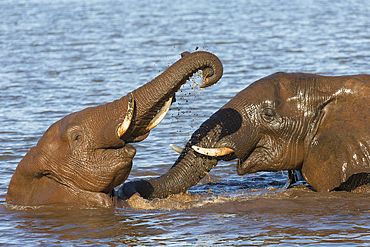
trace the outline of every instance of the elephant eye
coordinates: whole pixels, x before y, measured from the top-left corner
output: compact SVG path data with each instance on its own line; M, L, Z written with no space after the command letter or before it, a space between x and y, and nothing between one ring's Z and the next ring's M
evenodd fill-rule
M69 134L69 136L68 141L72 150L74 150L81 146L82 145L84 140L84 136L82 132L76 130Z
M262 117L267 121L269 121L269 122L275 119L276 115L276 110L273 108L265 108L262 113Z
M75 142L81 142L83 139L83 135L81 133L77 132L78 133L73 133L72 136L72 140Z

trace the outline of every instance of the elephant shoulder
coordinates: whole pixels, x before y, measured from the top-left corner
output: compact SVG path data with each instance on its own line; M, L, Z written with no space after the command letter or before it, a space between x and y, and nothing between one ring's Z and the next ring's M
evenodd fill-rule
M308 142L305 158L302 167L302 173L307 182L317 191L329 191L338 187L349 179L353 174L370 173L370 129L367 124L370 118L370 111L368 107L361 104L361 101L353 100L339 100L331 103L323 109L323 116L312 139Z

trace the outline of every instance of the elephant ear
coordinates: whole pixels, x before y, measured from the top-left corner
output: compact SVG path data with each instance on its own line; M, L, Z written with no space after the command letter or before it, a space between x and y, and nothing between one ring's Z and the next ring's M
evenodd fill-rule
M370 99L365 95L347 95L330 101L321 111L320 118L312 138L308 143L307 152L302 167L302 174L306 181L317 191L330 191L336 189L352 190L356 187L370 182L368 176L368 172L370 175L370 130L369 126L370 116Z

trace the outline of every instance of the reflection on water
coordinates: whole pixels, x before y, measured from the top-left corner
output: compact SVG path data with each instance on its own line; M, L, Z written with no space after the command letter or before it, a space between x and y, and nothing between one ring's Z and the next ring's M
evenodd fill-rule
M369 73L370 39L368 34L370 7L366 1L291 1L287 4L280 1L218 1L208 2L152 1L148 2L96 0L88 1L60 0L49 2L39 0L25 1L0 1L0 65L0 203L0 244L29 245L37 244L104 245L181 245L272 245L276 244L293 245L365 245L370 242L368 188L352 193L343 192L316 193L302 185L289 190L283 189L287 179L286 173L261 173L238 177L233 162L220 162L207 177L185 194L165 199L149 201L138 198L130 200L131 209L87 209L66 206L16 207L5 203L6 190L12 175L19 161L52 123L69 113L117 99L153 78L179 58L182 51L206 50L216 54L224 63L224 76L218 84L203 91L186 84L177 95L177 100L162 124L155 128L148 139L135 145L137 152L129 179L161 175L169 169L177 156L169 147L170 143L182 146L199 125L238 92L252 82L277 71L319 73L326 75L335 75Z

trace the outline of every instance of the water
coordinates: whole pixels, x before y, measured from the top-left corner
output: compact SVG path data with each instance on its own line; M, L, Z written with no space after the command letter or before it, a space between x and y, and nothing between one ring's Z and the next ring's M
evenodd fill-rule
M206 50L216 54L224 63L224 76L218 84L204 90L186 84L177 95L177 101L162 124L154 129L148 139L135 145L137 153L129 180L164 174L178 156L169 147L170 143L181 146L204 120L242 89L255 80L278 71L318 73L325 75L335 75L369 73L370 51L370 4L364 0L342 1L274 1L270 0L202 1L112 1L88 0L25 1L1 0L0 5L0 177L0 243L19 245L104 245L108 246L117 245L279 245L289 246L304 245L365 245L370 243L370 200L367 193L314 193L303 185L289 190L283 188L287 178L286 173L261 173L238 177L233 162L222 162L198 185L192 188L189 194L161 200L145 201L131 201L133 209L86 209L74 207L14 207L5 203L5 196L10 179L19 161L52 123L69 113L114 100L152 79L180 57L182 51Z

